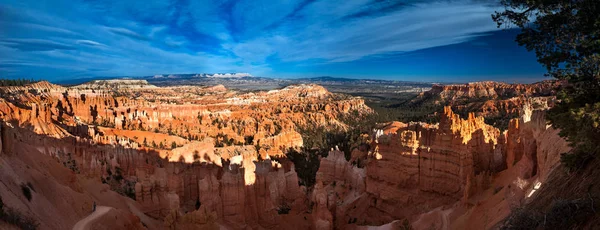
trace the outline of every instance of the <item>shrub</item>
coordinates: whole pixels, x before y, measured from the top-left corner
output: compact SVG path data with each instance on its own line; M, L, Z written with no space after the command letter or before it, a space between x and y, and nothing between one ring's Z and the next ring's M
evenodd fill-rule
M499 186L501 187L497 187L494 189L494 193L492 194L496 194L501 191L504 187L505 186Z
M0 86L23 86L34 83L39 82L32 79L24 79L21 78L17 79L0 79Z
M197 210L201 207L201 203L199 199L197 199L195 206L196 210Z
M357 222L357 218L351 218L348 220L348 224L352 224Z
M595 214L592 199L576 199L574 200L557 200L553 202L550 210L546 213L541 213L525 208L520 208L512 212L512 213L507 219L501 229L507 230L511 229L534 229L538 228L547 229L577 229L579 223L585 223L587 219L588 219Z
M77 165L76 161L73 158L71 153L68 153L67 155L67 159L64 163L63 161L63 165L71 170L76 173L79 174L80 172Z
M30 217L26 216L17 210L15 210L11 208L4 208L0 214L0 219L8 223L16 226L24 230L36 230L39 225L39 223L34 219Z
M318 150L314 150L304 149L302 151L298 151L294 149L288 149L290 150L286 153L286 157L293 162L299 179L299 185L303 185L308 188L313 186L316 181L316 174L320 166L319 156L323 155Z
M4 205L1 196L0 198L0 220L1 220L25 230L32 230L36 229L39 225L36 220L24 215L18 211L8 207L4 207Z
M22 192L24 196L29 200L27 201L31 201L32 197L32 194L30 189L27 185L23 183L22 185L21 183Z
M136 181L133 181L127 180L123 186L122 188L122 192L120 194L124 195L134 200L136 200L135 187Z
M597 36L600 32L600 28L596 24L600 10L600 1L594 0L562 1L542 1L504 0L500 4L504 6L504 11L496 12L492 17L499 27L515 25L521 29L521 33L517 35L516 41L530 51L535 51L539 63L547 68L547 75L569 83L560 89L557 95L558 103L548 111L546 118L551 121L552 126L560 130L559 135L566 138L577 151L574 155L587 154L582 156L574 156L570 158L571 168L579 163L585 163L586 156L600 155L600 148L597 144L600 140L600 83L598 79L598 67L600 63L600 56L598 50Z
M122 171L120 167L115 167L115 174L113 175L113 179L118 182L119 182L124 179L122 175Z
M115 173L111 172L110 168L107 169L108 176L105 178L101 176L101 180L103 184L108 184L111 190L116 192L121 195L126 196L136 201L135 190L135 185L138 181L127 179L123 176L122 168L118 167L115 167Z
M36 191L33 186L31 182L27 182L27 186L32 190L35 192L36 192Z
M278 214L289 214L289 212L291 209L291 208L287 203L283 202L282 202L277 209Z
M577 224L581 223L585 223L585 221L595 213L590 199L577 199L575 200L558 200L554 202L550 210L545 216L545 222L543 227L547 229L576 229Z
M253 144L254 137L252 136L246 136L244 137L245 143L246 145L250 145Z
M582 167L593 158L593 154L587 154L577 150L570 154L565 153L561 153L561 157L560 158L561 162L569 172L573 172L578 170L585 167Z
M504 225L501 229L504 230L536 229L540 223L543 218L537 213L527 209L523 208L518 208L512 212L510 216L506 219Z
M402 230L413 230L412 226L408 220L409 219L404 219L402 223L402 226L399 228Z

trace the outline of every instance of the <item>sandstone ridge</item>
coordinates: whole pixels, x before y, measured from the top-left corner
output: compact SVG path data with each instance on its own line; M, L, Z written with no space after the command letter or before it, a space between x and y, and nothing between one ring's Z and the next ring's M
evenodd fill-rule
M307 129L347 129L343 119L373 113L362 99L333 93L318 85L293 85L277 90L242 93L221 86L199 87L190 86L156 87L140 81L120 80L66 87L43 82L17 87L0 87L0 172L0 193L5 205L21 210L38 221L43 229L69 229L88 215L93 202L112 209L101 219L112 219L106 226L118 229L194 229L198 228L251 229L333 229L392 228L407 224L416 229L489 229L494 227L515 208L528 201L547 180L559 161L561 153L570 151L567 143L544 119L545 109L553 103L539 103L553 82L543 82L539 86L501 84L488 82L431 89L449 101L481 94L497 101L510 94L530 94L519 99L518 117L510 119L504 132L486 123L485 117L478 113L456 114L453 106L444 107L437 124L389 122L365 135L367 142L347 153L332 145L330 153L317 157L319 164L314 186L306 187L300 183L299 174L303 174L286 155L290 150L302 150L307 137L298 130ZM31 199L19 195L24 185L34 190Z

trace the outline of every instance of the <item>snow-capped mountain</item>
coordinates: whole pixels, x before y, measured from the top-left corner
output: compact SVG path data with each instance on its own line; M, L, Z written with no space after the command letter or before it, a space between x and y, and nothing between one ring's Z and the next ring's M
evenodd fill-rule
M249 73L216 73L212 74L203 73L199 74L170 74L166 76L164 75L155 75L149 78L157 79L164 78L178 79L179 78L233 78L237 78L252 77L254 76Z
M197 77L201 77L218 78L235 78L250 77L254 77L249 73L217 73L213 74L198 74L194 75Z

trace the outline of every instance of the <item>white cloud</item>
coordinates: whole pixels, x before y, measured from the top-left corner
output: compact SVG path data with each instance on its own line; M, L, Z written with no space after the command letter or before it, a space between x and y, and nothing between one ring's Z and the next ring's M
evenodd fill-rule
M323 59L335 62L356 60L365 57L390 52L406 52L464 42L469 40L486 32L496 30L495 24L490 20L490 14L494 9L488 6L466 2L446 2L423 4L419 4L385 15L358 19L342 22L337 21L341 17L356 12L354 7L347 8L342 13L340 9L324 12L324 8L331 9L332 5L321 1L303 9L300 14L309 18L298 21L291 21L272 33L278 35L278 39L272 36L254 38L250 41L233 45L231 49L237 54L241 54L243 58L263 59L273 54L277 54L283 61L299 61L311 59Z
M105 46L105 45L94 41L88 40L76 40L76 43L79 44L87 45L92 46Z
M51 3L38 4L32 0L24 0L19 4L0 3L0 7L12 16L0 20L0 27L9 29L0 36L4 41L0 46L0 51L5 51L0 58L0 63L11 61L22 63L41 63L58 68L70 68L102 70L93 73L100 75L151 75L163 73L200 72L250 72L254 74L270 72L270 60L296 63L311 60L321 60L327 62L346 62L389 53L406 52L469 41L483 33L496 30L495 24L489 18L495 7L471 1L425 1L383 12L387 5L375 4L373 0L349 0L342 2L319 0L304 5L302 0L288 0L276 3L266 0L233 2L222 0L189 1L186 5L176 5L174 1L164 0L147 2L121 1L111 3L56 0Z

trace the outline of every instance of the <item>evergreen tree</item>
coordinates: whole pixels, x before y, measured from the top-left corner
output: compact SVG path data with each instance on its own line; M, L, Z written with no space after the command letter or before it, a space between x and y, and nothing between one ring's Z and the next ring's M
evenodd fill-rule
M547 75L558 79L567 81L567 86L563 87L558 95L559 103L549 111L547 117L554 127L561 129L560 135L566 138L574 148L574 154L562 156L563 162L574 168L581 167L586 162L600 152L600 91L600 0L559 1L529 0L501 0L505 10L492 15L493 20L497 22L498 26L509 26L514 25L522 29L516 40L519 44L536 53L538 60L548 71Z

